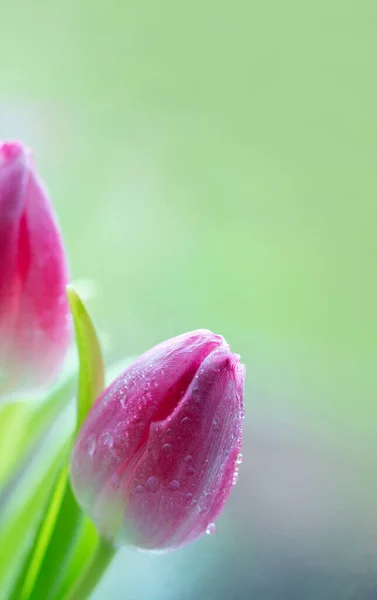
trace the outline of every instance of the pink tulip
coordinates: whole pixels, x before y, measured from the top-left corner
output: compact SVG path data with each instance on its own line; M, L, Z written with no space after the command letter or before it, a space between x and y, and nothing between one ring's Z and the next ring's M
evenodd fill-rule
M48 383L58 372L66 353L70 339L69 310L65 292L68 274L66 259L58 226L45 187L36 172L30 150L17 142L0 142L0 397L25 391L34 391Z
M158 551L172 550L214 530L214 521L220 513L238 475L242 432L245 367L240 364L238 355L232 353L223 338L206 330L197 330L163 342L142 355L104 391L89 413L76 440L71 459L71 481L78 502L96 524L101 534L116 545L127 543L143 549Z

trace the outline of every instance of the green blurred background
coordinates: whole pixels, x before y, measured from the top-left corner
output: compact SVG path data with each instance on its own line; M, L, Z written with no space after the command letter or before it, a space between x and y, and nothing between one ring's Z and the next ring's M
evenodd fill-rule
M377 597L376 353L377 97L377 4L371 0L256 2L251 0L133 1L67 0L63 2L0 0L0 137L19 137L34 148L39 168L48 183L66 241L74 279L87 279L94 290L88 306L104 336L108 361L142 351L161 340L190 329L205 327L223 334L248 367L244 462L240 478L214 535L172 555L153 557L123 549L94 597L133 600L218 599L360 599Z

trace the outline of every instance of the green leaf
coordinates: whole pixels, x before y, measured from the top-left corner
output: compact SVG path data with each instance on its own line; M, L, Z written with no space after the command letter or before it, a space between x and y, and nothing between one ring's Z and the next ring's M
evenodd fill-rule
M17 488L22 487L22 481L13 492L9 502L9 507L5 511L5 517L0 526L0 590L6 590L15 576L15 570L24 573L22 560L28 549L33 546L34 532L41 515L45 514L44 510L53 486L56 481L57 473L66 457L67 447L62 447L57 453L52 462L39 482L34 482L33 491L24 502L20 501L20 496L24 497L23 490ZM12 586L18 586L17 580Z
M46 551L51 537L56 519L60 509L63 495L66 487L68 476L68 471L65 466L59 473L39 526L35 536L35 541L24 561L24 565L25 569L21 568L19 577L13 589L10 600L24 600L30 597Z
M45 434L60 412L73 398L76 379L76 366L69 364L62 376L46 397L36 400L26 400L9 403L3 406L0 413L0 454L2 458L0 464L0 488L5 486L11 475L15 475L25 461L29 459L40 439Z
M20 600L40 600L42 591L44 593L43 600L56 599L56 592L59 588L70 557L75 548L76 542L82 526L83 515L74 498L68 479L68 469L65 469L62 478L64 478L64 488L62 488L62 494L58 499L59 507L59 511L54 520L50 536L47 540L48 545L44 543L46 536L42 542L43 546L42 559L38 564L38 568L32 576L33 587L28 589L28 593L20 596ZM52 504L52 511L54 508L54 504Z
M74 321L79 359L79 375L77 405L77 426L76 430L78 431L91 407L96 399L104 389L104 365L101 351L96 331L83 303L75 290L72 286L67 286L67 294Z
M18 464L24 447L23 434L26 430L25 424L29 421L32 408L28 402L13 402L2 406L0 414L0 455L2 458L0 464L0 487L4 486L12 473Z
M65 575L60 588L56 595L56 600L62 600L72 588L75 581L80 577L83 570L88 565L98 543L98 533L93 523L86 517L83 520L74 551L71 556L67 566Z
M74 584L65 597L64 600L88 600L94 590L110 564L116 553L116 549L113 545L103 538L99 536L98 542L89 562L85 567L80 575L74 583Z

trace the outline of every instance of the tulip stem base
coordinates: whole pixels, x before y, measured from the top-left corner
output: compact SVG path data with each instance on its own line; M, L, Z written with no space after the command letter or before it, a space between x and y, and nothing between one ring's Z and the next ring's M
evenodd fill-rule
M66 596L64 600L86 600L88 599L102 577L114 556L116 552L116 549L102 538L100 538L96 549L89 563Z

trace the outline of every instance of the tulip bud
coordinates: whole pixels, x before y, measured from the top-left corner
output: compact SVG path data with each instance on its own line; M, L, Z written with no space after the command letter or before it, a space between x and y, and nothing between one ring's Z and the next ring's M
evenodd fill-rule
M30 151L18 142L0 142L0 397L24 391L34 391L49 382L57 373L65 356L70 340L69 308L65 293L68 271L60 233L46 190L35 170Z
M103 537L117 545L128 543L142 549L158 551L172 550L193 541L204 533L213 531L213 522L222 510L237 475L242 436L243 400L245 369L236 354L232 354L223 338L206 330L199 330L182 335L159 344L141 356L104 391L90 411L76 440L71 459L71 482L79 504L95 523Z

